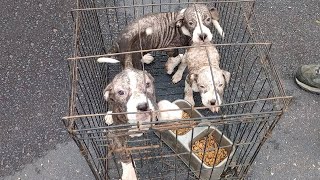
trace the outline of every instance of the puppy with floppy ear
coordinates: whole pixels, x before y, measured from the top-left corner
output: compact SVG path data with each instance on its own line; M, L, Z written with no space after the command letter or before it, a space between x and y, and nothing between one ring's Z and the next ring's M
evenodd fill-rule
M218 32L221 36L223 38L225 37L225 33L223 31L222 27L220 26L219 19L220 19L219 14L216 8L214 7L210 9L210 11L212 18L212 22L214 26Z
M154 79L148 72L135 69L130 67L126 67L125 69L115 76L111 83L108 84L103 93L105 100L111 103L113 108L112 113L123 112L139 112L136 114L112 115L112 119L115 125L120 124L143 122L146 122L154 120L154 117L147 112L145 113L141 113L150 110L155 110L157 107L155 95ZM106 59L102 62L114 63L117 61L113 59ZM102 61L100 58L99 60L101 63Z
M223 39L224 38L224 34L223 30L218 21L219 21L219 14L216 8L214 7L210 9L206 6L201 4L196 4L188 7L180 11L176 17L175 22L176 27L179 27L184 35L186 35L192 37L192 42L206 41L210 41L212 40L212 36L211 31L213 25L217 30Z
M113 124L115 125L126 124L139 124L156 120L154 113L150 112L157 109L154 84L154 79L148 72L134 69L128 60L124 69L113 78L112 82L107 85L103 92L104 97L110 104L113 110L108 112L105 118L107 125ZM110 150L119 153L121 163L123 171L122 176L122 180L137 180L133 164L130 159L130 152L124 150L126 145L126 141L129 137L140 136L143 134L135 131L148 130L151 125L140 125L139 127L133 126L132 129L122 133L125 135L113 137L113 144L109 146ZM99 58L97 62L116 63L120 61L109 58ZM127 132L128 132L132 132L128 137ZM114 112L118 114L110 114ZM119 150L123 149L120 153ZM126 114L127 111L130 114Z
M146 50L151 49L175 47L188 46L192 42L206 41L207 42L212 40L212 34L211 30L214 25L218 29L220 29L219 32L223 37L224 34L221 27L218 22L218 14L216 9L209 9L205 4L194 4L182 10L175 12L160 13L147 15L130 23L120 34L118 39L108 53L114 53L136 51L141 49ZM175 58L180 54L176 48L172 50L166 50L168 56L169 56L167 64L166 62L167 73L170 74L173 72L173 66L177 66L180 62L180 58ZM140 53L124 54L118 59L123 59L122 64L133 59L142 59L144 63L150 63L154 60L149 54L145 54L142 58ZM135 68L140 69L141 62L133 62Z
M207 107L213 112L218 112L220 108L219 107L222 103L224 90L226 86L230 80L230 73L226 71L219 68L220 58L218 52L214 45L209 42L203 42L201 43L195 43L192 45L196 47L190 47L182 57L182 61L178 69L172 78L173 83L177 83L181 80L183 73L186 67L188 67L189 73L186 78L185 83L185 99L193 105L195 104L193 96L193 92L200 92L202 104Z
M213 36L211 32L211 28L212 30L214 26L223 39L224 37L224 33L218 21L219 20L219 16L218 12L216 8L211 8L210 10L207 6L200 4L196 4L194 5L190 5L189 7L182 10L177 14L174 24L180 29L181 34L191 38L191 43L210 42ZM175 68L181 61L181 57L178 56L174 57L169 57L168 61L167 61L165 66L168 74L172 74Z

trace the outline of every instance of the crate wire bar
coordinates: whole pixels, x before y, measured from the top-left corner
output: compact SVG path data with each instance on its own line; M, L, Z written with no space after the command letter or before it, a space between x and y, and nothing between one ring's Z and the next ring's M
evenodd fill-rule
M209 179L203 177L207 170L211 173L210 179L243 179L247 176L250 167L263 145L271 135L273 129L287 108L292 97L286 96L277 72L270 58L271 43L266 42L255 19L254 10L255 0L200 1L209 7L216 7L219 12L220 17L219 21L225 33L225 38L221 38L217 32L213 30L213 41L220 55L220 68L229 71L231 75L230 83L226 88L224 94L224 102L219 113L212 113L202 106L199 94L195 94L196 106L188 109L200 112L204 117L193 118L181 120L150 122L153 126L140 137L128 138L126 142L126 147L134 164L138 179ZM123 28L135 19L151 13L178 11L188 6L193 5L194 1L148 0L77 0L77 8L71 11L74 23L74 44L72 57L68 58L70 74L69 107L69 115L63 118L63 122L88 164L96 179L121 179L121 167L117 153L110 151L108 147L112 145L112 137L125 135L132 125L107 126L103 120L109 107L103 96L103 90L106 86L121 69L120 65L100 64L96 62L97 58L107 56L108 50ZM189 135L191 142L190 149L194 140L191 139L197 132L197 128L209 129L213 127L221 132L220 138L215 139L219 148L233 148L233 153L228 154L226 162L222 167L222 173L213 178L213 172L216 167L206 170L202 162L200 169L190 169L190 162L183 162L181 157L191 157L192 152L177 152L165 142L169 130L174 130L178 128L190 128ZM158 101L165 99L171 101L184 98L184 79L175 85L171 81L171 76L166 74L164 67L167 57L159 48L153 51L154 63L143 67L155 78L156 96ZM233 143L229 146L221 145L222 137L226 137ZM170 142L177 147L179 137L176 135ZM188 47L176 47L182 52Z

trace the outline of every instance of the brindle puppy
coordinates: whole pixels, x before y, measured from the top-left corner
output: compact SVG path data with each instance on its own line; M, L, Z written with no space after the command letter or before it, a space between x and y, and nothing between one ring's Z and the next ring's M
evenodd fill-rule
M209 9L206 5L200 4L194 4L178 12L174 12L160 13L147 15L133 22L126 27L120 35L109 53L127 52L132 51L140 50L140 41L142 49L146 50L150 49L163 48L178 47L190 45L190 42L199 42L201 41L208 42L212 40L212 35L211 30L214 25L222 37L225 36L218 22L219 18L218 11L214 8ZM179 64L181 58L175 58L179 54L177 49L172 50L166 50L169 58L166 64L167 73L171 74L175 66ZM131 54L123 55L119 59L123 59L122 65L127 61L128 61L141 59L140 53L135 53ZM143 62L150 63L153 61L153 57L149 54L144 53ZM140 69L141 69L141 62L133 61L134 67Z
M115 76L110 84L108 84L104 91L104 97L110 104L112 108L112 113L120 113L105 116L106 123L116 125L126 124L130 123L134 124L155 121L155 117L154 113L150 113L149 111L157 110L154 82L154 78L150 74L145 71L138 70L132 67L132 64L128 63L120 73ZM119 131L117 131L118 135L110 136L114 143L109 147L111 151L115 151L119 153L123 171L122 176L122 180L137 180L133 165L130 158L130 152L124 150L126 146L126 141L128 138L128 132L130 132L130 136L140 136L143 134L134 131L148 130L151 125L140 125L139 129L135 126L131 129L124 132L120 131L125 135L119 135ZM99 58L97 62L102 62L115 63L120 61L108 58ZM125 113L129 111L129 115Z

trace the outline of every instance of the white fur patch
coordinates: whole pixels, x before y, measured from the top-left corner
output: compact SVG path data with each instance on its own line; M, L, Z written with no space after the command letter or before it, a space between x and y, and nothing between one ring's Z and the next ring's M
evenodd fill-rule
M115 59L111 58L107 58L103 57L102 58L98 58L97 61L97 62L102 63L118 63L119 61Z
M153 33L153 29L150 27L146 29L146 33L147 35L151 35Z
M191 37L191 34L188 29L184 26L183 27L182 25L181 30L183 34L188 36Z
M213 36L209 28L204 25L203 24L201 17L201 16L198 12L197 15L198 13L197 17L199 17L195 20L197 20L197 25L194 31L193 30L192 41L195 42L201 42L202 40L200 38L200 34L202 34L202 33L207 35L207 39L206 37L205 42L209 42L211 41Z
M199 90L197 85L194 81L191 86L192 90L195 92L199 92Z
M127 112L138 112L137 108L138 104L143 103L145 103L147 100L150 109L153 108L153 107L150 100L145 96L145 94L133 92L126 106L127 106ZM129 121L127 122L132 123L137 123L136 114L127 114ZM142 121L146 121L144 120L139 120ZM151 108L150 106L151 104Z
M142 115L137 114L138 111L137 106L141 103L146 103L147 101L149 109L154 110L154 108L151 102L147 97L145 94L137 92L137 85L138 79L137 81L136 74L132 71L130 71L129 73L128 71L129 83L131 91L131 95L126 105L127 109L127 112L131 112L132 113L128 114L127 113L128 123L133 124L137 123L138 121L141 122L151 121L152 116L151 116L148 114ZM146 130L150 127L146 125L143 125L146 127L141 126L140 130ZM143 135L140 133L135 133L137 134L133 134L129 135L132 137L139 136ZM137 119L139 118L149 118L147 119ZM137 131L135 130L128 130L131 131ZM133 128L136 128L136 126L133 126Z
M106 101L108 101L109 95L109 93L111 92L107 91L104 93L104 97Z
M148 103L149 109L154 110L154 107L150 100L151 99L148 99Z
M132 117L130 116L129 116L130 114L128 114L128 118L130 123L137 123L137 121L144 122L150 122L151 120L151 118L154 120L155 118L153 116L148 118L150 118L150 119L138 119L136 118L136 114L132 114L131 113ZM150 126L151 125L142 125L141 127L140 125L140 130L148 130ZM143 135L142 133L133 133L135 134L131 134L128 136L133 137L139 137ZM154 107L149 99L148 98L148 103L149 109L154 110ZM138 130L136 129L131 129L133 130L129 130L129 132L134 132ZM132 128L137 128L137 126L132 126ZM132 121L133 120L132 118L134 118L135 122ZM132 111L127 111L130 112ZM135 112L137 112L136 110ZM131 122L130 120L131 119Z
M111 113L112 113L112 111L108 111L106 116L104 118L106 124L109 125L113 124L113 120L112 115L108 115Z
M137 112L137 108L136 108L138 103L136 102L135 101L135 92L137 85L137 80L136 75L133 71L129 71L128 73L129 81L129 85L132 92L132 94L126 106L127 106L127 112ZM136 114L127 114L127 116L130 124L131 123L136 123Z
M133 134L130 134L129 137L139 137L143 135L143 133L137 133ZM129 132L134 132L136 130L129 130ZM134 128L134 127L133 126L133 128Z
M142 57L141 62L148 64L150 64L154 59L154 57L149 53L146 54Z
M216 28L218 32L222 37L223 39L225 35L225 33L224 33L222 28L217 20L214 20L212 21L215 28Z
M133 91L135 91L137 86L137 80L135 72L131 71L129 71L128 74L129 79L130 89Z
M185 12L186 8L182 9L179 13L181 13L181 14Z
M201 98L203 105L208 106L210 106L210 100L216 100L216 105L220 105L221 103L221 99L219 94L217 92L216 94L214 90L215 89L211 90L205 93L201 93Z
M132 163L131 162L129 163L125 163L121 162L123 172L122 175L121 179L124 180L137 180L137 177Z
M128 102L127 103L127 111L130 112L138 112L137 109L137 105L140 103L142 103L146 101L146 96L143 94L139 94L133 93ZM128 119L129 121L127 122L132 123L137 123L136 115L138 114L127 114Z
M182 59L177 71L176 72L172 77L172 81L174 84L178 82L182 79L183 73L187 66L187 62L186 64L184 57L183 58L183 54L179 54L179 55Z
M174 69L182 60L183 54L181 57L180 53L178 56L174 57L169 57L165 65L166 66L167 74L172 74L174 70Z
M191 86L190 88L190 86L186 80L185 81L185 87L184 89L185 95L184 99L190 103L191 105L195 105L194 99L193 96L193 91Z
M181 110L177 110L175 111L164 111L159 113L159 119L162 120L168 120L181 119L183 111ZM169 102L171 101L165 100L163 100L158 103L159 110L169 110L180 109L176 104Z

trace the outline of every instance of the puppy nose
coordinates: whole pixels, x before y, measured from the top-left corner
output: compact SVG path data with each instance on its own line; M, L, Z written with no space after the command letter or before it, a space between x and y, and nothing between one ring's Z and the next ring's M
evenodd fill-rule
M147 111L148 109L148 103L139 103L137 107L138 110L143 111Z
M203 33L202 32L199 36L202 41L203 41L207 38L207 34Z
M216 103L216 100L210 100L210 104L213 105L217 104Z

